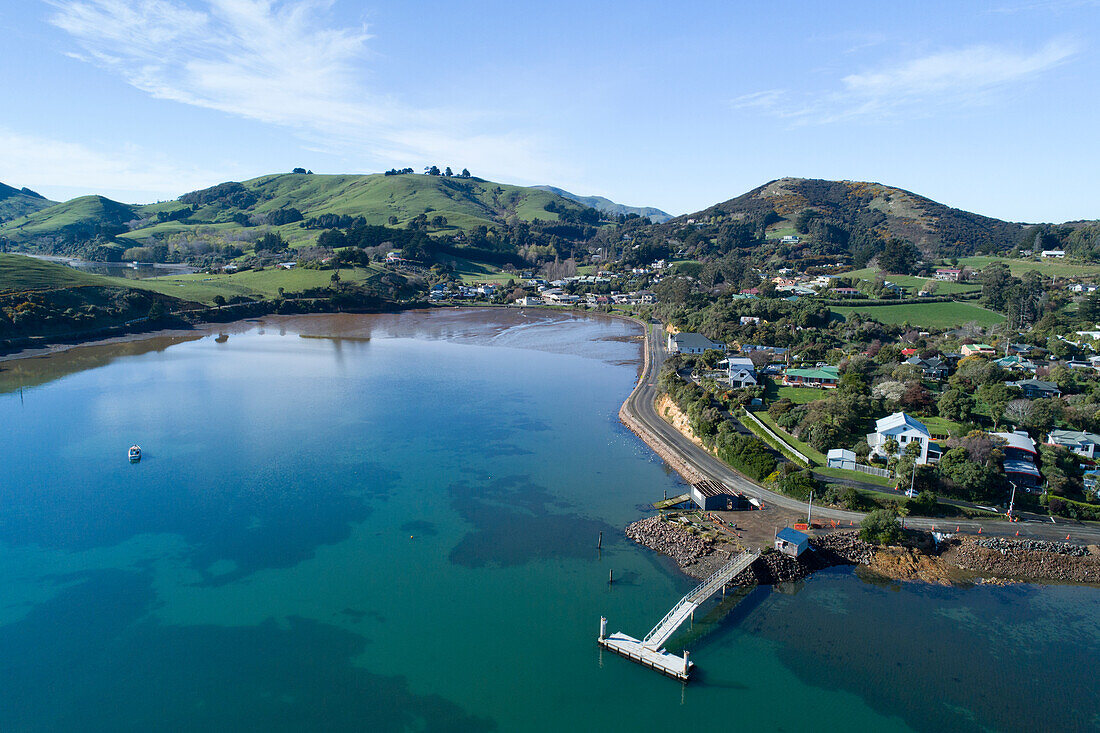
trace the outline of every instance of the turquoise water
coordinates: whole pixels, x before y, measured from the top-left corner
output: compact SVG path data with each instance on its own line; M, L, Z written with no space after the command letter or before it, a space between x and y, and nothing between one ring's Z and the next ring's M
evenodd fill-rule
M643 515L644 505L683 486L616 418L636 375L640 347L636 326L619 321L554 314L444 311L390 316L318 316L234 325L223 333L83 349L0 369L0 731L288 730L650 730L664 727L783 730L843 726L857 730L1090 729L1097 728L1100 590L1076 587L948 589L863 582L849 569L826 572L782 591L756 590L715 623L698 622L690 645L700 676L687 688L597 649L594 641L601 613L614 629L642 635L691 584L662 559L621 539L621 526ZM141 464L129 465L124 451L135 441L145 450Z

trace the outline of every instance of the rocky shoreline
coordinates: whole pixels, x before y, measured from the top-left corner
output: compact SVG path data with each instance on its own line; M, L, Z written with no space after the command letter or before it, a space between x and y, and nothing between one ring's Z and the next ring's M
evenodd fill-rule
M813 551L795 559L767 547L753 565L734 578L731 584L744 587L757 584L767 585L800 580L821 569L839 565L857 565L876 575L890 579L949 585L960 583L1005 584L1016 582L1047 582L1100 583L1100 548L1044 541L965 536L952 538L936 546L930 538L914 532L913 544L901 547L877 547L859 539L858 531L841 531L813 537L809 540ZM731 542L706 536L673 519L653 515L630 524L624 532L632 541L673 559L685 574L700 580L708 576L742 549Z

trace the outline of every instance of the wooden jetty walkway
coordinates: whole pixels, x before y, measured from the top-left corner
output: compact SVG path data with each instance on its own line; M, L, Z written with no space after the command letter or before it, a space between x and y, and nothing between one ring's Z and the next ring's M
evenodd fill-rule
M689 618L697 608L753 563L760 555L760 551L746 550L733 558L681 599L641 641L620 632L608 636L606 632L607 618L601 617L598 644L602 647L666 675L686 682L694 665L689 659L689 653L685 650L682 657L669 654L663 647L685 620Z

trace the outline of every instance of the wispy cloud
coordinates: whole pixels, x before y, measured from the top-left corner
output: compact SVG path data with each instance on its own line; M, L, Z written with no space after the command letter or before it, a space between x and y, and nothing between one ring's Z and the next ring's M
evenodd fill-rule
M209 0L198 10L174 0L45 0L55 8L50 21L75 39L79 49L74 55L120 75L128 83L152 96L295 129L315 150L362 156L373 161L455 161L473 167L501 170L533 167L532 176L544 175L547 164L535 135L495 130L485 113L469 110L416 108L361 84L371 36L365 27L332 27L329 14L330 0Z
M1088 8L1100 6L1100 0L1031 0L1031 1L1011 3L989 9L989 12L1001 14L1015 14L1029 12L1059 13L1084 8Z
M883 119L903 115L936 113L946 106L956 107L984 103L1011 86L1030 81L1064 63L1079 52L1075 42L1053 41L1034 51L1023 52L987 45L948 50L841 77L835 90L798 95L787 90L775 89L744 95L733 100L734 108L762 110L797 124L816 124L858 119Z
M0 127L0 180L10 185L30 187L49 197L64 198L83 193L96 192L131 203L146 203L152 200L172 197L182 192L207 186L242 172L228 167L218 171L203 170L195 166L181 165L160 154L134 146L108 150L94 150L82 144L22 134Z

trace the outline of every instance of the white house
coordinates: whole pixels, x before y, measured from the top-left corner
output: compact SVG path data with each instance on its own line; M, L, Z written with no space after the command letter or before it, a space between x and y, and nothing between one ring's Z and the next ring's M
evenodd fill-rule
M876 423L876 431L865 436L874 456L889 457L885 449L886 442L892 438L899 444L896 456L902 455L910 443L917 442L921 449L916 462L920 465L938 462L942 454L940 446L932 441L929 430L919 421L903 412L898 412L880 419Z
M689 332L682 332L668 335L667 349L669 353L701 354L708 350L714 350L725 351L725 344L713 341L697 333Z
M728 377L730 382L731 388L737 388L754 387L758 386L758 381L754 365L749 357L730 357L727 359Z
M1044 250L1041 254L1041 258L1046 259L1060 259L1065 258L1066 254L1064 250Z
M1081 431L1063 430L1052 430L1048 437L1048 444L1062 446L1083 457L1094 460L1100 453L1100 435Z

